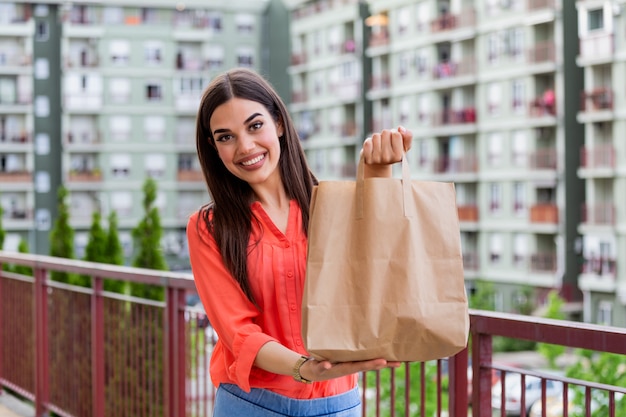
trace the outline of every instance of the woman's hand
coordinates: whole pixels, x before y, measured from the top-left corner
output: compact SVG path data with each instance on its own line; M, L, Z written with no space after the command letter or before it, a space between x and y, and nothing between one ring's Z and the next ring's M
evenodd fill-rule
M364 158L365 166L365 177L390 177L392 173L391 165L401 161L404 154L410 149L412 142L412 132L399 125L398 130L383 130L382 132L373 134L372 137L368 138L364 141L361 153Z
M314 359L310 359L301 366L300 373L303 378L312 381L322 381L362 372L368 371L379 370L385 368L396 368L400 366L402 362L388 361L384 359L376 359L364 361L333 363L326 361L318 361Z

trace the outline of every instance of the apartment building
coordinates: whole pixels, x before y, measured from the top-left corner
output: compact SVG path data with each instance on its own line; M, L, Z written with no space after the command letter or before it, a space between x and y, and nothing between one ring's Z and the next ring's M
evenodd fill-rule
M626 274L618 275L617 256L620 241L624 253L623 204L616 208L613 193L620 183L617 154L620 146L612 140L623 128L610 108L598 110L583 103L598 103L620 85L611 79L611 67L623 69L614 52L615 32L600 29L603 13L605 23L616 14L610 1L569 2L554 0L372 0L359 3L348 0L284 0L291 13L293 101L292 108L314 170L322 179L353 174L347 167L355 162L362 139L371 132L401 124L412 128L416 138L409 156L414 178L454 182L456 187L467 288L472 291L478 279L494 283L498 310L521 311L530 298L541 303L551 289L557 288L568 301L569 314L590 321L626 325L623 290L620 299L618 287L626 285ZM613 167L588 167L590 160L615 163ZM598 218L607 221L609 212L611 223L600 226ZM348 123L357 130L338 129ZM572 33L581 33L580 55L578 40ZM355 90L360 86L365 91L361 97ZM317 160L326 152L325 163Z
M262 71L264 56L263 42L269 1L234 0L227 3L199 0L181 2L128 0L100 2L2 2L0 8L0 200L5 211L4 226L8 233L4 248L15 251L20 240L25 239L40 253L47 253L48 237L56 207L56 190L61 183L68 189L72 225L76 232L76 257L82 257L93 212L100 211L105 219L112 210L118 213L121 240L129 257L132 249L131 231L143 216L142 185L148 176L157 180L158 190L157 204L165 231L163 247L172 268L187 265L185 229L187 216L209 199L195 152L195 120L201 92L215 74L236 66L253 68Z
M585 316L596 322L625 325L626 283L626 183L626 144L622 139L626 133L626 104L624 100L625 82L623 75L626 68L626 51L624 27L626 23L626 2L622 0L615 1L597 1L588 0L575 2L578 11L580 47L577 62L584 72L584 87L580 91L580 105L577 117L585 132L584 146L580 150L578 173L585 185L585 203L581 208L582 216L579 229L582 238L583 266L579 284L584 296Z

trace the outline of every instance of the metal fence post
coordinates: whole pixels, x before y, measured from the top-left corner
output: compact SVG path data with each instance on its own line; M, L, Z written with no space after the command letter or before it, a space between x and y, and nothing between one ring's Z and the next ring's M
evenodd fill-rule
M450 359L449 368L449 415L452 417L467 417L468 413L468 400L467 387L468 383L467 378L468 354L468 349L467 347Z
M35 416L38 417L46 416L50 393L49 384L48 327L47 317L48 303L48 298L46 281L47 277L47 270L42 268L35 268L34 274L35 278L35 293L33 310L35 319Z
M186 375L185 320L184 316L185 296L185 292L183 289L167 286L166 290L165 325L165 371L164 385L165 399L167 415L171 417L185 417L186 405L185 399L186 391Z
M491 397L492 371L490 367L492 360L492 335L480 333L475 324L478 318L471 317L472 369L473 374L472 383L472 413L473 417L492 417Z
M91 362L92 370L92 417L105 417L105 357L104 316L104 300L102 295L103 287L103 279L99 277L92 277L92 285L93 291L91 297L91 324L92 344L91 348L92 354Z

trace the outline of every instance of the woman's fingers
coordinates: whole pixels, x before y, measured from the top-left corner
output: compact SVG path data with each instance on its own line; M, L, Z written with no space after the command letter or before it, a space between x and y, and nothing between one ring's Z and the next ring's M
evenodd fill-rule
M410 148L412 140L412 133L401 126L396 130L384 130L379 133L375 133L364 141L362 152L366 164L375 165L385 165L400 162L405 151Z
M394 362L383 359L374 359L374 360L350 362L332 363L328 361L310 361L315 375L314 381L319 381L331 379L347 375L363 372L377 370L390 367L396 367L400 366L401 362Z

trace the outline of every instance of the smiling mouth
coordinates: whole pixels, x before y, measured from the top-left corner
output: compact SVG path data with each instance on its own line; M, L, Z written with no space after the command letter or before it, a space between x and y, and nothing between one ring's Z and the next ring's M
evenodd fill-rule
M259 162L265 158L267 156L264 154L262 154L252 159L242 162L241 161L241 165L246 166L250 166L255 164Z

